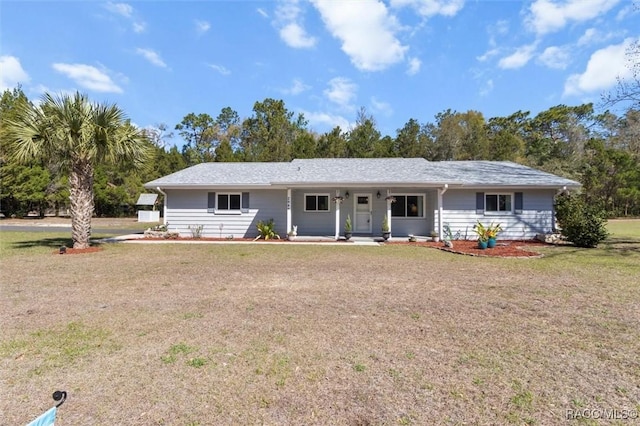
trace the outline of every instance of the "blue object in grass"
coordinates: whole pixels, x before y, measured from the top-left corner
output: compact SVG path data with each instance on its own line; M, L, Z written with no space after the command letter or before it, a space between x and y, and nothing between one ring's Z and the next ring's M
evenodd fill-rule
M54 424L57 412L57 408L58 407L54 406L27 425L28 426L54 426Z

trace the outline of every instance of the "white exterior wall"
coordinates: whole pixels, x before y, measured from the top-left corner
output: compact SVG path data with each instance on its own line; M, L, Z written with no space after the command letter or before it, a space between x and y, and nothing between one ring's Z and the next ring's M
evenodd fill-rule
M532 239L536 234L549 232L553 229L554 219L554 212L553 203L555 190L550 189L516 190L511 193L523 192L523 206L522 213L500 213L486 212L482 214L476 214L476 192L493 193L507 193L511 191L497 190L465 190L449 189L443 196L443 224L449 226L454 235L460 230L460 238L476 239L477 235L473 232L473 227L479 219L483 224L500 223L503 229L498 238L503 239ZM434 214L434 228L437 228L437 218L438 212L436 207ZM512 204L514 199L512 195Z
M188 226L204 225L202 237L220 237L224 238L232 235L237 238L258 236L256 225L260 220L267 221L273 217L277 233L283 238L286 236L286 190L263 189L255 190L217 190L190 190L186 189L176 190L166 189L167 206L165 213L165 220L170 230L179 232L181 236L188 237L193 236ZM208 212L208 192L250 192L249 213L235 214L218 214Z

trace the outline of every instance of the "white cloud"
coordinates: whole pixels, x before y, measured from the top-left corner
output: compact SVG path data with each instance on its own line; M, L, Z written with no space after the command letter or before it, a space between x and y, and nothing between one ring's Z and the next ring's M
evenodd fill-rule
M76 64L54 63L52 65L53 69L65 75L81 87L98 92L123 93L122 89L112 81L111 77L106 73L93 66L82 64Z
M376 71L385 69L394 64L403 61L408 47L402 45L395 35L400 27L395 17L389 14L384 2L376 0L368 0L341 2L330 0L311 0L312 4L318 9L327 28L335 38L341 40L343 52L348 55L351 61L358 69L366 71Z
M597 38L598 30L594 28L588 28L584 33L579 39L577 43L578 46L588 45L589 44L594 40Z
M409 59L409 65L407 71L406 70L407 75L415 75L420 71L421 67L421 61L417 58L413 58Z
M274 25L279 28L279 34L282 40L289 46L295 48L310 48L316 45L317 39L307 34L303 26L301 15L301 10L298 4L298 0L281 0L276 10L276 21Z
M577 43L578 46L584 46L591 45L597 43L603 43L608 41L612 39L619 38L627 33L623 30L620 30L612 32L604 33L598 29L592 28L588 28L584 33L578 40Z
M104 5L106 9L113 13L118 14L126 18L131 18L133 13L133 7L126 3L118 3L108 2Z
M571 59L571 53L568 47L551 46L545 49L541 55L537 59L548 68L559 69L566 69Z
M527 64L532 57L536 47L535 43L530 45L526 45L519 48L512 54L508 56L503 58L499 61L498 66L503 69L517 69L522 67Z
M494 56L498 55L500 53L500 49L496 48L489 50L482 55L476 58L478 61L483 62L489 59Z
M211 27L210 23L206 21L198 20L196 20L195 23L196 28L196 32L199 34L203 34L207 32Z
M487 26L487 32L489 36L489 49L482 55L475 58L480 62L484 62L497 55L500 54L501 50L498 46L498 42L495 40L499 37L504 38L509 32L509 22L505 20L499 20L494 24Z
M329 88L325 89L323 93L329 100L343 108L348 109L354 108L351 104L356 95L357 85L347 78L341 77L335 77L328 82Z
M152 64L159 67L164 68L168 67L164 61L163 61L158 53L151 49L136 48L136 53L143 57Z
M535 0L531 5L529 9L530 13L525 20L530 29L536 33L541 35L556 31L561 29L571 21L580 22L584 22L597 17L607 12L621 1L619 0L567 0L563 1L545 0Z
M381 101L374 97L371 97L370 101L371 103L372 111L375 113L380 113L386 116L391 116L394 112L392 107L389 103Z
M291 47L298 48L309 48L315 46L317 40L313 37L308 36L303 28L299 24L295 23L289 23L280 29L279 33L281 38L285 43Z
M631 2L629 2L626 6L619 11L616 17L616 20L620 21L625 19L635 14L640 13L640 7L639 7L635 4Z
M615 85L618 78L625 79L631 76L631 71L626 65L625 59L626 57L625 53L630 44L636 40L628 37L623 43L606 47L593 53L587 64L585 71L581 74L572 74L566 81L563 96L578 95L595 92L607 89Z
M314 112L302 111L304 116L312 127L327 127L331 129L335 128L337 126L344 130L352 127L352 124L345 118L339 115L329 113L325 112Z
M449 16L449 17L454 16L463 8L465 1L463 0L391 0L391 6L396 7L411 6L421 15L427 17L438 15Z
M231 73L232 72L225 67L220 65L212 64L208 64L208 67L212 69L222 75L230 75Z
M140 20L136 20L134 16L134 10L132 6L126 3L119 3L107 2L104 7L109 11L113 13L121 16L125 18L131 22L134 33L141 33L145 31L147 26L145 22Z
M27 83L30 81L30 77L22 67L19 58L12 56L0 56L0 91L4 91L8 89L13 89L20 83Z
M304 83L304 82L299 79L294 79L292 83L291 87L288 88L281 91L285 94L293 95L297 95L305 91L310 89L311 87L305 84Z
M139 22L133 22L132 25L133 29L135 33L143 33L146 29L147 25L146 23L142 21L137 21Z
M494 83L492 79L488 79L485 84L480 90L479 94L484 97L488 95L492 92L494 87Z

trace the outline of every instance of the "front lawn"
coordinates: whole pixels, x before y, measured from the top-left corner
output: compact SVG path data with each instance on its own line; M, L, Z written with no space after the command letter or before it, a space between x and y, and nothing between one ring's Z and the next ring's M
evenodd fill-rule
M399 246L364 247L360 246L108 244L98 254L52 255L69 234L53 234L0 232L0 381L4 393L0 403L0 424L25 424L54 403L50 393L59 388L70 394L60 411L57 424L207 425L212 424L562 424L568 415L583 409L640 410L640 238L615 231L610 241L595 250L548 246L541 259L498 259L461 256L423 247Z

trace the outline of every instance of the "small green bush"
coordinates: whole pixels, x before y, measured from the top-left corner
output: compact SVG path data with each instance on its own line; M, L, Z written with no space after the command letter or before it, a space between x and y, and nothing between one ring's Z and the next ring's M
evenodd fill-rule
M256 224L259 234L259 235L256 239L262 238L266 240L273 239L275 238L280 239L280 237L275 231L275 227L274 220L270 219L268 222L260 221Z
M581 196L573 194L562 194L556 198L555 207L556 213L556 217L560 226L562 235L569 241L578 247L591 248L597 247L598 244L607 238L605 210L596 205L586 203Z

